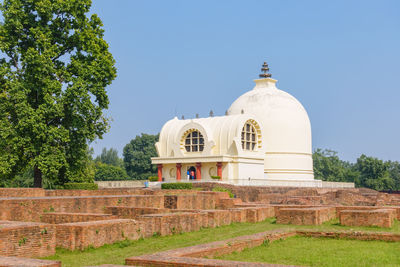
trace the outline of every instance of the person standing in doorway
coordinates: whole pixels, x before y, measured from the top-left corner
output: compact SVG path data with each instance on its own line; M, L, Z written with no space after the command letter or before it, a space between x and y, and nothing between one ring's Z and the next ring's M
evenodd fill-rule
M190 172L188 168L187 173L187 180L190 180Z
M193 181L195 179L195 175L193 170L191 170L190 173L190 177Z

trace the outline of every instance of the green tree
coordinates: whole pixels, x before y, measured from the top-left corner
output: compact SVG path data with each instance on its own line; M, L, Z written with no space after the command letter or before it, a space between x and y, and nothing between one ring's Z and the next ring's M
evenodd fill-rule
M400 162L396 161L388 161L388 169L390 176L393 180L395 184L395 186L394 190L400 191Z
M145 179L156 174L156 167L151 164L151 157L156 157L157 153L155 147L155 143L159 140L159 135L142 134L141 136L137 136L133 139L124 147L123 152L123 157L125 168L129 176L135 179Z
M379 191L386 190L395 190L395 184L394 180L390 177L389 170L389 163L378 159L373 157L369 157L363 154L356 161L355 168L360 172L360 179L357 185L358 186L371 188Z
M3 56L0 60L0 142L0 178L9 179L31 166L34 170L34 187L42 187L43 176L55 184L62 184L68 181L81 180L87 166L87 155L88 143L102 136L108 128L108 123L102 112L107 108L109 102L105 89L116 76L115 62L103 37L102 22L96 14L87 17L91 4L91 0L4 0L0 7L4 19L0 29L0 49Z
M101 163L96 163L96 167L95 180L98 181L104 181L121 180L125 180L129 177L128 176L124 168L117 166Z
M99 162L115 166L123 166L123 162L121 158L118 157L118 153L116 149L112 148L111 147L108 151L106 148L103 148L101 155L100 155L96 157L95 162Z
M324 150L320 149L316 149L313 154L314 174L315 179L319 179L324 181L347 182L354 182L358 179L359 174L354 168L352 164L348 162L340 160L338 156L336 151L326 149Z

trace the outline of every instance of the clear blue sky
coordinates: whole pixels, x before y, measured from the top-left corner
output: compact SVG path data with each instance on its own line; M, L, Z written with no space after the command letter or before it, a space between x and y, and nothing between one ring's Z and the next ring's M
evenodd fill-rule
M189 118L198 113L204 118L212 108L216 115L223 115L233 101L254 86L253 79L257 78L261 63L266 59L279 88L295 96L307 110L311 121L313 137L313 148L328 148L338 151L341 158L353 161L362 153L388 160L400 160L400 1L240 1L170 1L94 0L92 10L100 16L104 24L105 37L117 62L118 76L109 88L110 106L107 115L113 118L110 131L92 145L98 155L103 147L118 149L121 157L123 148L132 138L142 133L158 133L165 122L175 116Z

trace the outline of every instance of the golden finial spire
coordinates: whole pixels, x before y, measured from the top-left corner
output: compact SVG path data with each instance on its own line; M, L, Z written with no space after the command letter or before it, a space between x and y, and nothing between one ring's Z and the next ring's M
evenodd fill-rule
M261 78L269 78L272 76L270 75L272 74L268 73L269 69L268 65L265 61L264 64L262 66L261 70L263 73L258 76Z

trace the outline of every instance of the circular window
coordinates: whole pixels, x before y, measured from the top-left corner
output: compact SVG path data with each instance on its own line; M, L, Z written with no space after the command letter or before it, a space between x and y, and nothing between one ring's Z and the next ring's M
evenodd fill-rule
M193 130L195 131L192 131L186 135L185 140L184 146L186 151L189 152L200 152L204 150L204 138L202 134L197 130Z

